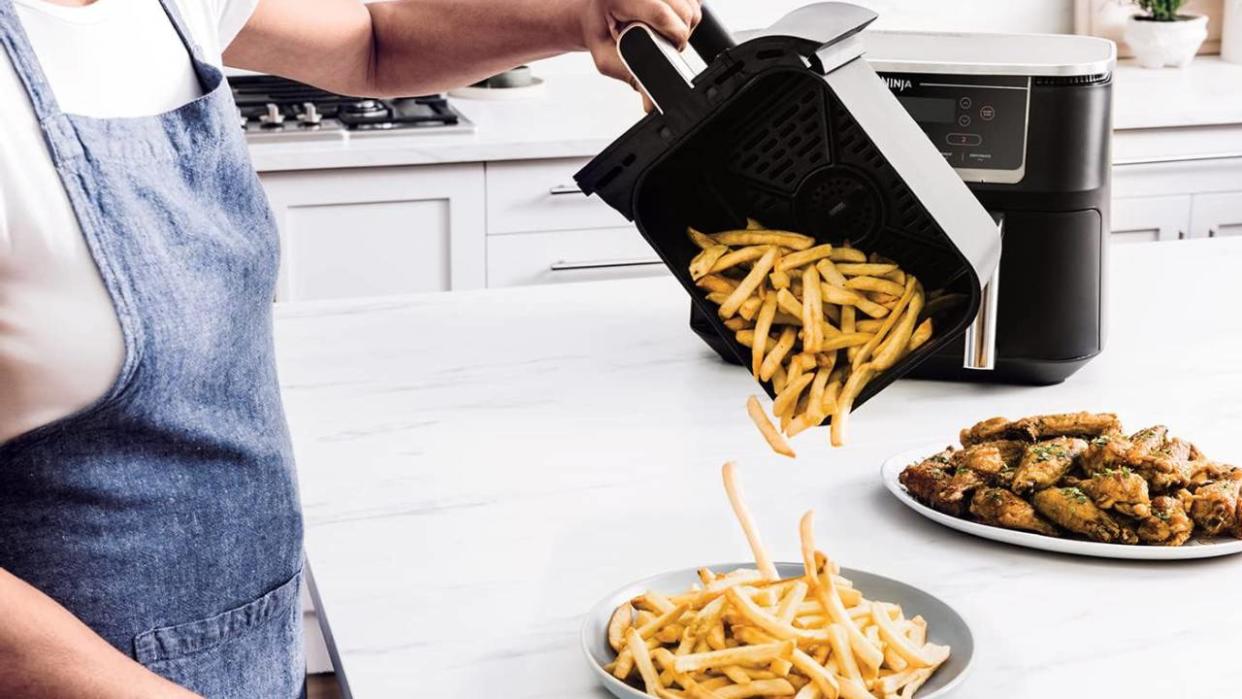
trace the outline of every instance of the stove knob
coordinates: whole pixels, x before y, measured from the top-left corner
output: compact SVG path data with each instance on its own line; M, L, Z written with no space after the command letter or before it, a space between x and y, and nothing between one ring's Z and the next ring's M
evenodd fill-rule
M277 127L282 125L285 119L284 115L281 111L279 106L273 103L268 103L266 106L267 112L259 117L260 122L266 127Z
M309 126L319 125L322 120L322 116L318 111L314 103L307 102L303 104L303 111L297 115L300 123Z

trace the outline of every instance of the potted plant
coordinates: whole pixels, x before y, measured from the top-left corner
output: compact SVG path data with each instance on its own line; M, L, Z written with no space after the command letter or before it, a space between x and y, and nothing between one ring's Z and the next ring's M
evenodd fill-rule
M1184 67L1190 63L1207 37L1208 18L1203 15L1186 15L1178 13L1187 0L1136 0L1143 13L1131 16L1126 22L1125 39L1132 49L1139 64L1146 68L1160 68L1165 66Z

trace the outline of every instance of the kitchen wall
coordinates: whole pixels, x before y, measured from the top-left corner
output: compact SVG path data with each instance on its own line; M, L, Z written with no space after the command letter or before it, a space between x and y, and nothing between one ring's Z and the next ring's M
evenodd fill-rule
M890 29L1052 33L1069 33L1073 32L1074 0L907 0L848 0L853 3L870 7L880 15L875 27ZM810 4L814 0L707 0L730 29L741 30L768 26L793 9ZM537 62L534 66L538 75L548 75L591 72L593 66L587 56L571 55Z

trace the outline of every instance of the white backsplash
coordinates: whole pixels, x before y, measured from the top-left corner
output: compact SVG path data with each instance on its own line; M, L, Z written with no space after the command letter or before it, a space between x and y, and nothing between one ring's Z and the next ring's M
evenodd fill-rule
M854 3L872 8L881 16L875 26L880 28L952 31L972 31L1054 33L1068 33L1073 31L1074 0L945 0L938 2L923 0L849 0ZM738 30L768 26L793 9L809 4L811 0L709 0L710 4L730 29ZM538 62L534 66L539 75L588 72L592 69L590 59L582 55L572 55Z

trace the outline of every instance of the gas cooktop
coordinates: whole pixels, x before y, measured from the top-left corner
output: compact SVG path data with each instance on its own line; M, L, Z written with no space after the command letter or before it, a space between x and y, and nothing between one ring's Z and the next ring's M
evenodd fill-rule
M238 108L240 124L250 141L322 140L364 137L379 134L419 134L472 133L475 127L453 108L442 95L386 99L341 96L288 79L265 75L239 75L230 78L233 96Z

